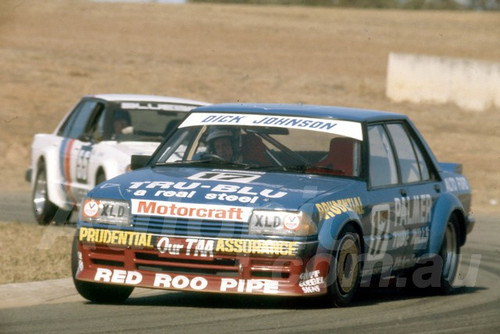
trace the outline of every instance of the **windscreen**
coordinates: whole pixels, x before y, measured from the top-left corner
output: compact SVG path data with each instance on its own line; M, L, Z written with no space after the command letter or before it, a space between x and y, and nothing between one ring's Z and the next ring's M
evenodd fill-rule
M263 169L338 175L356 177L360 175L361 159L361 143L362 135L360 123L326 119L256 115L209 114L196 113L190 115L179 127L158 153L156 161L156 165L175 165L184 164L222 167L226 168Z

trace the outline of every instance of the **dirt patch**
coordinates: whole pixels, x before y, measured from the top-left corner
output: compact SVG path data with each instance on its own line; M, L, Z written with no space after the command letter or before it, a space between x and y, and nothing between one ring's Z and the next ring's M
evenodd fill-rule
M423 133L440 161L462 162L473 187L473 210L500 212L500 173L496 167L500 162L500 109L477 113L464 111L453 105L419 105L390 102L385 96L386 65L390 52L412 53L500 62L500 13L428 11L366 10L294 7L191 4L181 5L157 4L120 4L54 0L42 1L28 0L24 1L4 0L0 6L0 69L2 86L0 96L0 191L28 190L28 185L24 180L24 171L29 165L31 140L35 133L52 131L66 112L85 94L102 93L139 93L177 96L213 102L277 102L351 106L386 110L408 114Z
M178 96L214 102L283 102L349 106L387 110L408 114L422 131L440 160L462 162L474 188L474 207L478 210L500 210L495 203L500 201L499 174L495 166L500 162L499 109L479 113L465 112L454 106L395 104L385 99L385 81L387 61L389 52L400 52L495 61L500 61L500 13L430 11L362 10L289 7L192 4L185 5L93 3L89 1L12 1L2 1L0 20L0 69L3 85L0 95L0 189L28 189L23 170L29 165L30 145L34 133L52 131L63 116L82 95L96 93L140 93Z
M0 272L0 284L16 282L24 282L66 277L71 277L70 261L71 253L71 244L75 229L70 227L50 226L37 226L21 223L0 222L0 244L2 248L2 252L0 252L0 261L2 264L2 269Z

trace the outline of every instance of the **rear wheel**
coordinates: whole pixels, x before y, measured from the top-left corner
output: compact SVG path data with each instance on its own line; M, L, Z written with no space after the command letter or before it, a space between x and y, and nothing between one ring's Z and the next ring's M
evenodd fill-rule
M449 293L453 288L453 284L455 280L458 270L460 259L459 232L459 228L457 219L455 215L452 215L447 223L441 248L439 255L442 261L441 284L439 289L441 293Z
M352 226L348 226L340 233L338 245L333 254L333 263L330 264L330 270L328 282L327 306L342 307L346 306L351 302L355 295L359 286L361 275L361 254L360 237Z
M410 271L407 277L409 280L406 287L411 292L425 292L429 294L447 294L452 291L454 282L457 276L460 259L460 232L458 218L452 213L445 227L442 243L438 254L431 258L419 261L414 269Z
M100 303L119 303L125 301L133 291L134 287L104 284L82 281L76 279L77 274L83 265L81 258L81 254L78 250L78 236L76 235L73 241L71 264L73 281L76 289L82 297L93 302Z
M50 200L48 196L47 183L47 175L45 165L42 161L37 169L32 195L33 210L36 221L41 225L46 225L50 223L54 218L58 208Z

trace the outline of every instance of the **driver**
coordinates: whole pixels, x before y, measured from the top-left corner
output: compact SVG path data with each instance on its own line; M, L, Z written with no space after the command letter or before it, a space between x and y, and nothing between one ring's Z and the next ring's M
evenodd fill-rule
M220 157L226 161L234 162L238 159L236 151L236 139L234 133L230 130L216 128L207 136L207 140L209 147L209 152L216 155Z
M115 110L113 114L112 124L113 136L114 137L115 137L122 134L129 134L133 133L133 129L131 126L131 119L130 114L125 110L120 110Z

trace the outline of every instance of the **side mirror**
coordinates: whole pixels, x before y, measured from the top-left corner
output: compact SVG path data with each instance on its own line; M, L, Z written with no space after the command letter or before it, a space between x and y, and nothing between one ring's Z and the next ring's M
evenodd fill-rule
M151 158L151 156L149 155L133 155L132 154L131 159L130 169L133 170L139 169L145 167Z

